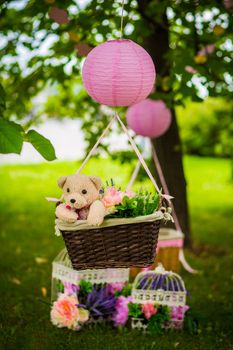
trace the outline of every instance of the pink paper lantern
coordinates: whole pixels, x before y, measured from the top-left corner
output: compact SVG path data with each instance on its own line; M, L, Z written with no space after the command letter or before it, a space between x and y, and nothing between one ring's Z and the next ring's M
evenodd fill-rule
M101 104L112 106L129 106L145 99L150 93L153 87L155 80L155 68L152 60L149 54L142 47L130 40L124 39L118 40L111 40L97 46L88 54L83 67L82 75L84 85L88 93L93 99Z
M136 134L147 137L154 138L159 137L167 131L170 126L171 122L171 111L167 108L165 103L161 100L155 100L147 99L140 102L128 108L127 115L127 119L128 125L131 129L135 131Z

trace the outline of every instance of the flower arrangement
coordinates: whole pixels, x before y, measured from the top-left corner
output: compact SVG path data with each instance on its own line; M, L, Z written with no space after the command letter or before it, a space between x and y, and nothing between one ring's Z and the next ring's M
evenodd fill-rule
M89 311L79 306L79 302L76 296L74 295L60 294L57 301L54 302L53 307L51 311L51 319L52 323L58 327L66 327L75 330L79 330L82 324L88 320L89 316Z
M151 333L161 333L164 328L179 328L185 317L185 314L189 307L187 306L173 306L161 305L149 302L144 304L134 303L131 295L132 285L127 282L103 283L93 284L89 281L81 280L79 285L59 281L59 292L57 300L53 303L51 311L51 320L54 325L58 327L66 327L73 330L80 330L83 325L90 323L100 318L110 322L116 327L123 327L129 325L133 328L143 329Z
M102 201L104 205L107 209L109 213L107 217L114 218L125 218L149 215L153 213L158 209L159 203L159 194L153 194L147 191L141 190L139 192L135 193L131 191L121 191L119 188L118 190L111 179L111 186L107 186L106 190L103 196Z

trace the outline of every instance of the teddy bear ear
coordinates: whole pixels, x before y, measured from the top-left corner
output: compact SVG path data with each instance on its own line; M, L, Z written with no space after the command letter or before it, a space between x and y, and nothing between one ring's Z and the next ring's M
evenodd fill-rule
M99 189L100 191L101 186L102 188L102 183L101 179L97 176L89 176L90 179L94 184L98 191Z
M64 188L63 187L67 179L67 176L63 176L59 178L58 181L58 185L60 188Z

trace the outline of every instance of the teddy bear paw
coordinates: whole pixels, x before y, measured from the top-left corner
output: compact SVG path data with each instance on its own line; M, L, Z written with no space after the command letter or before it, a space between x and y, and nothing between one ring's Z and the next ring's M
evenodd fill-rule
M60 219L65 222L69 223L73 223L76 222L77 218L77 214L76 214L72 212L69 213L65 214L67 215L60 215L59 218Z
M103 222L103 218L99 216L91 216L87 218L87 221L89 225L94 226L100 226Z

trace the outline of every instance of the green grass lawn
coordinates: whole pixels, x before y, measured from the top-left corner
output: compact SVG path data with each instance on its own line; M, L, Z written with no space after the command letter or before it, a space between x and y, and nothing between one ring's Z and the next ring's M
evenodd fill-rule
M190 293L189 304L197 314L201 314L198 334L192 335L185 332L171 332L158 336L143 335L139 332L127 330L121 332L106 326L74 332L56 328L50 324L50 309L48 304L50 300L51 262L63 245L62 239L54 236L54 205L45 201L44 196L60 196L56 181L59 176L74 172L78 168L78 163L50 163L34 165L9 165L0 167L1 186L0 209L0 224L1 228L0 241L1 248L0 265L1 278L0 283L0 349L26 349L41 350L54 349L58 350L69 349L95 350L100 349L146 349L233 349L233 315L233 290L232 286L233 280L233 226L232 222L233 206L233 184L231 180L230 161L192 157L185 157L184 162L187 180L194 248L194 252L185 252L191 264L202 272L198 275L192 276L182 270L182 276ZM84 172L99 175L104 179L111 176L118 180L118 184L124 186L128 180L132 165L128 164L123 166L106 160L92 160L87 166ZM47 289L48 295L44 297L41 291L42 286Z

